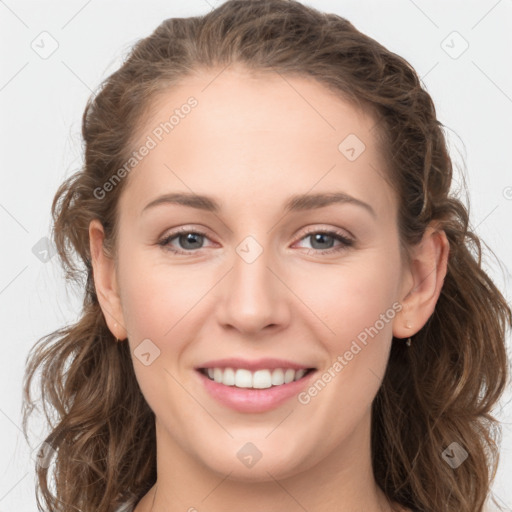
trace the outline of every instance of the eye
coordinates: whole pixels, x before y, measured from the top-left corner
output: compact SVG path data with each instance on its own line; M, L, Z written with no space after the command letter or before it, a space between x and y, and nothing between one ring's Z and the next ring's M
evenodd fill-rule
M325 231L314 229L307 232L305 236L300 240L310 239L313 246L311 250L321 255L325 255L339 252L353 246L354 240L337 231ZM334 248L330 244L337 241L341 244ZM330 247L323 247L321 246L326 244ZM320 247L317 247L319 243Z
M157 243L165 249L178 254L186 254L199 249L203 247L197 247L198 243L200 246L202 239L207 237L206 233L199 231L190 229L186 227L182 227L162 239ZM170 243L176 238L186 250L182 250L174 247Z
M207 234L201 231L190 229L185 226L171 233L158 242L158 245L171 252L177 254L192 254L196 251L203 248L202 243L205 238L207 238ZM313 246L311 251L320 255L325 255L342 251L354 245L354 240L337 231L312 229L305 234L300 240L310 239ZM171 244L174 240L178 241L180 247L176 247ZM336 241L340 242L340 245L333 247L330 245ZM329 245L329 247L322 247L322 245Z

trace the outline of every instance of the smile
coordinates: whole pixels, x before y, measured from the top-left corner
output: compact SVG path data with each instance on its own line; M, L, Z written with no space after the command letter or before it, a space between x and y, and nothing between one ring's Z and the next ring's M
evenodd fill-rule
M238 388L265 389L284 385L302 379L305 375L314 370L313 368L307 369L280 368L268 369L261 369L254 371L241 368L222 368L216 367L214 368L203 368L199 369L200 372L214 382L228 386L233 386Z
M287 403L311 384L312 380L318 372L316 368L290 361L276 359L246 360L234 358L206 362L196 367L194 373L199 377L200 383L208 398L222 406L240 413L263 413L277 408Z

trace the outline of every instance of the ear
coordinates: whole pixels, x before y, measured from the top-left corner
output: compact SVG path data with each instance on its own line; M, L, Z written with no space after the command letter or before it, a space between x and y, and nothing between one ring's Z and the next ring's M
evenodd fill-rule
M406 271L407 275L406 284L401 290L402 304L403 308L398 316L393 328L393 336L400 338L408 338L418 332L426 323L433 313L443 285L447 270L449 251L449 244L445 231L438 229L437 224L431 224L426 229L422 239L413 249L411 257L410 265Z
M98 299L107 324L113 335L120 340L126 339L127 333L125 326L117 283L114 259L108 256L105 251L103 243L105 235L103 227L101 223L98 219L93 219L89 225L89 233L91 261L93 269L94 283Z

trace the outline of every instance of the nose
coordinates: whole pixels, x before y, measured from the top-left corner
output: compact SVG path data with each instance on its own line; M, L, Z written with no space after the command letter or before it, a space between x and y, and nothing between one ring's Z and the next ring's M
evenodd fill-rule
M216 309L218 322L225 328L232 328L246 335L256 335L263 331L271 330L275 332L284 328L288 325L290 317L289 301L291 293L283 282L286 282L285 276L280 275L279 266L275 259L271 257L270 251L265 250L252 261L241 252L234 255L233 267L221 282L221 299Z

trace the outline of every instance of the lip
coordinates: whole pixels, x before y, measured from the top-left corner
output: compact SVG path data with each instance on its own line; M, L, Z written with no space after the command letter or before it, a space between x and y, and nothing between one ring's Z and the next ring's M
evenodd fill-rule
M312 378L317 374L317 370L313 370L300 379L289 383L264 389L258 389L240 388L233 386L227 386L211 380L197 369L195 372L209 395L221 404L239 412L246 413L262 413L276 408L295 396L302 390L309 385ZM300 366L296 369L304 369L309 367ZM235 368L240 368L244 366L235 366ZM269 365L264 367L270 369ZM284 366L275 366L281 368Z
M240 358L225 358L223 359L208 361L194 368L197 370L207 368L226 368L230 367L236 369L246 369L252 371L264 369L272 369L281 368L285 369L290 368L297 370L314 368L312 365L305 365L282 359L268 358L264 358L256 360L248 360Z

